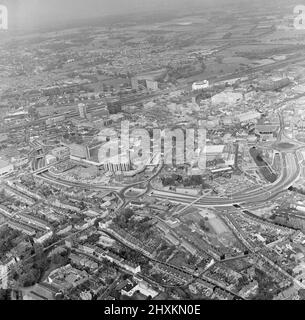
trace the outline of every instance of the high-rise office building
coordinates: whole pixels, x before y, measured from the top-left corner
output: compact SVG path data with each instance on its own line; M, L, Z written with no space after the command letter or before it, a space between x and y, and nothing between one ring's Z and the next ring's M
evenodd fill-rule
M86 118L87 116L87 108L85 104L81 103L78 105L79 113L81 118Z

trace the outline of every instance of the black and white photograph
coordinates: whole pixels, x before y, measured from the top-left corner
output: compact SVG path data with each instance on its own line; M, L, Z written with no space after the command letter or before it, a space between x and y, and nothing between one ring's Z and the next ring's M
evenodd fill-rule
M116 316L126 319L154 316L204 316L209 302L216 311L224 300L239 306L246 301L278 301L305 300L305 2L298 0L0 0L0 306L10 300L76 301L80 306L86 301L98 307L100 318Z

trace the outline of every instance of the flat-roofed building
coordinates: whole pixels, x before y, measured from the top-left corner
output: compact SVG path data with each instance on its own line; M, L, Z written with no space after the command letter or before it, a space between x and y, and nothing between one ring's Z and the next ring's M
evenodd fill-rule
M261 113L254 111L248 111L250 112L243 113L236 116L236 118L239 122L243 123L246 122L250 122L259 119L261 117Z
M36 284L36 285L26 292L27 293L23 296L23 300L55 300L55 295L57 291L56 289L46 284Z

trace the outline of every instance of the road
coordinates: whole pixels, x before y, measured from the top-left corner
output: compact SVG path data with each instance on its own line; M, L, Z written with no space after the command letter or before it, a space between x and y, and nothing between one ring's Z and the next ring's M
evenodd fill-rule
M149 186L147 190L149 194L157 198L164 199L177 203L189 205L192 203L197 207L221 207L235 204L254 203L260 203L268 201L274 198L287 189L298 179L301 173L301 163L304 161L302 153L296 150L295 151L282 153L282 170L280 178L272 184L267 185L263 188L260 186L250 192L236 194L229 198L221 198L208 195L199 199L196 196L180 194L174 192L168 191L157 190ZM152 179L159 173L160 167L155 174L150 179L123 187L96 185L78 182L67 181L59 177L55 177L47 173L41 173L39 177L49 182L64 186L78 187L90 190L108 190L116 192L124 198L124 193L129 189L137 185L144 183L149 184Z
M82 188L90 190L110 190L117 193L123 199L127 199L126 191L137 185L146 184L147 188L135 198L140 197L146 193L160 199L164 199L181 204L189 205L193 205L200 208L205 207L220 207L229 206L234 204L257 203L262 203L271 200L290 187L300 176L302 169L301 163L304 161L302 153L299 150L305 146L287 137L284 132L285 128L283 116L279 111L280 127L277 142L270 148L277 148L276 144L283 142L289 142L293 144L292 150L279 150L281 155L282 169L280 177L274 183L264 186L258 186L256 189L233 195L229 197L223 197L207 196L198 198L196 196L180 194L173 192L153 189L150 182L161 172L162 167L159 167L152 177L144 181L131 184L127 186L114 186L94 185L85 183L68 181L61 178L53 176L48 173L40 173L39 177L49 182L64 186L69 186ZM297 60L301 57L296 57Z
M274 183L262 188L260 187L244 194L240 193L229 198L223 198L207 196L198 200L193 205L197 207L217 207L228 206L228 205L258 202L264 202L274 198L283 191L290 187L299 177L301 169L296 153L283 154L282 171L281 177ZM189 204L193 202L197 199L195 196L179 194L173 192L156 190L154 189L151 193L152 196L183 204Z
M262 203L271 200L290 187L300 177L302 170L302 164L304 160L302 153L299 151L302 149L303 145L287 137L284 132L285 126L282 113L279 113L280 123L280 131L279 131L277 143L284 142L289 142L295 144L293 150L280 150L281 155L282 169L279 179L273 183L262 187L260 186L253 190L243 193L235 194L228 198L223 198L208 196L201 198L189 195L178 194L174 192L157 190L155 189L151 190L151 195L158 198L167 200L181 204L191 205L192 204L197 207L222 207L235 204L256 203Z
M108 231L107 229L103 229L104 232L121 243L125 246L139 253L150 261L173 269L192 277L192 279L199 279L203 280L212 285L219 288L228 293L234 296L235 298L244 300L243 299L242 297L241 297L236 293L227 288L220 283L216 280L206 276L202 274L203 275L198 275L193 272L191 272L178 266L167 263L168 262L161 261L150 256L149 256L142 251L130 246L125 242L122 242L120 238L116 237L113 233L109 232Z
M225 81L234 78L238 78L242 77L247 76L256 72L261 71L273 70L276 68L280 68L286 65L300 62L304 61L304 56L302 52L290 57L282 61L276 61L273 63L268 64L250 68L246 70L236 72L218 76L209 77L209 82ZM170 93L174 89L170 88L160 91L150 92L146 95L144 94L140 96L128 97L122 100L122 104L132 104L145 101L161 95ZM39 124L44 123L48 119L53 117L48 116L37 120L31 121L27 123L13 126L2 129L0 129L0 133L6 133L13 129L21 129L33 126ZM190 80L186 79L186 82L182 84L177 86L176 90L185 90L189 89L191 84L196 80L192 79L197 77L191 77ZM61 114L56 114L56 116L64 115L68 118L73 118L78 116L78 111L76 110L71 112L68 114L65 113ZM91 102L97 102L101 101L105 102L105 98L100 98ZM92 111L95 109L93 107ZM200 75L197 76L200 77Z

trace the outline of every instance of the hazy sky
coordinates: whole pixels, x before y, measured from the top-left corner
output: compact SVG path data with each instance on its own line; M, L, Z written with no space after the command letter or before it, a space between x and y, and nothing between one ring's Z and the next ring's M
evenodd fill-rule
M223 0L0 0L0 4L4 4L8 5L11 25L17 22L19 26L26 24L30 26L39 24L48 24L54 21L54 23L59 22L69 21L73 19L79 19L91 17L97 17L106 15L127 13L147 11L161 9L177 8L183 6L187 7L191 5L201 5L210 2L225 1Z
M211 3L216 5L220 3L236 2L240 1L245 2L247 1L254 2L261 0L0 0L0 4L7 4L9 8L9 21L11 25L26 26L31 26L54 23L68 22L75 19L79 19L91 17L97 17L106 15L148 11L159 9L174 9L184 6L188 8L199 5L203 7L207 4ZM219 4L219 8L223 7Z

